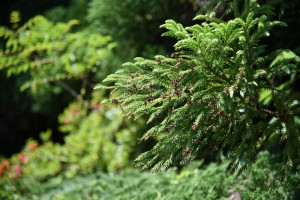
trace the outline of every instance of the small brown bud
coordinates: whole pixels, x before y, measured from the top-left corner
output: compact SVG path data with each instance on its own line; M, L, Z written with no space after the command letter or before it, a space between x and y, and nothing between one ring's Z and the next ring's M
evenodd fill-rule
M214 113L211 113L210 115L210 119L213 120L215 120L216 117Z
M164 130L165 132L169 132L170 128L166 127Z
M220 117L224 117L225 115L224 111L220 110L219 109L218 114Z
M153 101L153 97L152 94L149 94L146 99L147 102Z
M190 153L188 148L187 147L184 151L183 149L183 156L187 157L189 154Z
M200 126L197 124L193 124L192 127L193 130L195 130Z
M151 89L155 86L154 85L151 81L148 85L148 88Z
M177 80L173 80L172 83L173 87L176 88L178 87L178 81Z
M217 131L218 127L216 124L214 127L213 125L213 131Z
M194 143L196 144L200 144L200 140L197 138L198 139L194 139Z
M189 99L187 102L188 105L192 105L193 103L192 99Z
M173 122L171 126L173 127L171 128L176 128L177 124L175 121L174 124Z
M222 91L226 94L230 94L229 88L226 88Z
M176 96L178 97L182 96L182 92L180 90L176 90L175 93Z
M204 102L200 99L198 101L199 106L200 105Z
M136 91L139 90L139 86L138 88L137 83L136 85L134 82L133 87Z
M161 58L156 58L156 62L159 64L161 64L161 60L162 62Z
M215 108L216 105L214 101L211 101L209 104L210 107Z
M178 60L181 64L183 61L183 59L182 58L178 58Z
M173 58L177 58L177 54L176 53L172 53L171 56Z

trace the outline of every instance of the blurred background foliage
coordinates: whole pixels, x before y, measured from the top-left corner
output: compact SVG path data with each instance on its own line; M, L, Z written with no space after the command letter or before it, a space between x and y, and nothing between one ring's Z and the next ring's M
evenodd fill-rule
M128 169L136 156L155 145L155 139L140 144L138 140L148 127L141 121L124 120L116 107L99 104L108 94L93 90L95 84L101 82L103 78L119 69L123 63L131 60L137 56L152 58L157 54L169 55L174 42L171 38L161 38L162 30L158 28L167 19L173 19L185 25L190 25L195 14L212 10L216 11L221 17L226 7L226 0L214 10L219 1L195 0L112 0L75 0L51 1L15 0L2 2L0 24L0 174L0 199L96 199L100 196L104 199L170 199L176 197L194 199L223 199L237 192L249 199L292 199L299 196L295 186L300 177L283 177L280 173L278 161L267 153L263 153L252 170L237 179L225 173L225 165L210 164L194 165L181 171L173 169L163 174L154 174L142 173ZM291 1L278 6L279 18L287 23L289 27L278 29L266 41L269 45L258 50L269 52L278 48L288 48L299 54L300 14L299 1ZM277 147L270 147L270 151L277 152L281 149ZM289 77L283 77L277 82L284 82ZM273 190L267 189L273 184L277 187ZM209 157L207 162L214 159Z
M27 72L19 75L16 82L14 75L5 80L5 70L0 71L3 83L1 86L11 95L1 98L1 105L6 105L16 98L15 109L20 111L18 119L10 116L11 109L1 108L0 112L4 117L0 123L6 127L2 129L3 139L0 146L2 155L8 156L19 151L26 139L31 135L38 139L38 133L48 128L52 128L54 141L59 142L63 141L58 129L57 117L74 97L74 93L80 93L82 82L93 82L98 82L107 75L113 72L125 62L136 56L152 57L158 53L167 53L172 46L172 40L160 38L161 31L158 27L167 19L173 18L185 24L190 23L196 12L189 1L180 1L174 3L157 0L153 1L113 1L97 0L92 1L72 0L60 2L47 1L42 4L36 4L31 1L19 1L8 3L2 13L1 24L7 26L2 28L2 34L0 43L1 47L11 53L6 57L1 56L1 69L9 68L9 73ZM105 60L97 57L99 53L94 54L100 44L94 44L95 38L113 43L109 48L109 55L105 55ZM95 78L87 77L82 81L83 75L71 78L70 65L78 70L87 64L86 75L90 77L90 73L94 73ZM51 75L50 71L46 72L45 68L30 70L29 65L46 66L50 57L50 66L55 62L54 68ZM34 94L27 90L22 93L18 92L19 87L34 89L38 84L40 89L35 89ZM28 35L24 34L14 37L13 32L21 32L29 29L33 32ZM19 62L23 55L27 60L20 67L9 67ZM13 45L19 49L27 48L25 52L13 54L14 49L10 49ZM5 126L9 124L13 124L16 119L21 125L24 120L24 126ZM89 55L84 55L88 43L92 43ZM64 71L54 77L53 74L58 72L59 65L63 65ZM99 67L99 61L93 59L101 59L101 73L95 73ZM36 129L31 130L27 124L38 124ZM35 118L42 119L39 123L27 122ZM18 17L13 18L9 17L12 10ZM72 90L61 92L68 87L69 83ZM61 53L55 50L55 45L59 46ZM20 103L19 95L26 95ZM33 17L38 14L42 14L47 17ZM66 26L66 30L62 30L57 26ZM85 56L87 62L80 60ZM69 21L76 18L80 21ZM69 43L78 40L74 45ZM81 41L84 37L87 42ZM65 57L60 57L63 52ZM36 38L32 39L32 33ZM8 38L11 42L6 43ZM30 46L31 41L35 44ZM64 38L69 38L69 42ZM39 79L35 80L38 75ZM112 27L111 23L115 23Z
M206 166L201 162L195 162L189 166L184 168L179 172L174 168L165 172L157 173L146 172L142 173L131 169L124 170L120 173L112 172L108 173L98 172L92 174L82 175L70 180L58 176L42 184L35 179L29 177L18 181L18 188L12 182L8 182L4 187L7 191L14 192L16 199L20 199L18 195L22 194L22 199L62 199L72 199L76 200L87 199L123 200L132 199L196 199L206 199L210 200L221 199L238 199L242 196L245 199L295 199L299 194L299 176L289 176L284 178L282 173L279 173L280 165L276 157L272 156L266 152L262 152L259 156L257 161L253 166L251 170L246 172L239 177L229 176L226 172L226 163L221 164L212 163ZM2 195L12 196L3 190Z
M63 2L45 2L42 10L41 5L30 2L17 1L7 5L4 13L8 15L2 19L0 32L1 56L0 60L1 86L5 94L1 99L1 134L1 150L2 160L0 172L2 185L11 180L30 178L42 182L46 181L56 176L71 178L78 174L84 174L93 172L97 170L108 171L118 171L131 165L131 161L141 152L153 146L154 141L144 144L137 144L140 134L148 127L140 126L141 122L134 122L123 120L120 111L113 107L106 107L99 104L105 94L93 91L93 87L105 77L120 67L122 63L140 55L151 57L159 52L169 51L163 47L158 26L169 18L176 18L189 23L194 14L191 4L183 1L174 4L157 1L149 3L145 1L89 1L73 0ZM166 41L170 46L172 41ZM113 27L110 23L117 23ZM176 7L177 12L173 12ZM10 104L12 108L6 106Z

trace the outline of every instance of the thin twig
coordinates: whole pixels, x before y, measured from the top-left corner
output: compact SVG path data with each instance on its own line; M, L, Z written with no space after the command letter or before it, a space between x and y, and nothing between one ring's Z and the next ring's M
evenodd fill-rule
M59 80L55 81L66 90L75 98L77 98L77 97L79 94L72 88L70 86L64 82Z

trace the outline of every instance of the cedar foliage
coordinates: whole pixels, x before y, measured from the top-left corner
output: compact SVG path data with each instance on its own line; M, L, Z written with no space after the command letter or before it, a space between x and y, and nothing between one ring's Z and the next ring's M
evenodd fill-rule
M278 50L268 55L259 54L262 38L269 36L269 31L278 26L285 26L282 22L271 20L270 14L274 14L271 6L266 4L261 6L254 0L244 2L241 10L241 1L233 1L231 7L236 18L226 21L216 18L214 13L196 16L195 19L203 23L187 27L168 19L162 26L166 31L163 36L174 37L178 42L174 45L175 51L170 57L158 55L152 60L141 58L135 58L133 62L125 63L122 69L109 76L103 81L106 85L96 87L112 91L114 98L109 99L111 103L117 104L123 111L126 117L132 117L136 119L142 116L148 116L148 123L152 123L153 127L145 133L141 140L146 140L150 137L158 136L161 138L154 148L140 155L136 160L135 164L143 169L163 170L173 165L184 165L195 159L201 159L211 154L216 154L222 159L229 159L228 171L234 172L237 168L241 172L255 161L258 152L269 144L271 140L284 145L284 162L287 169L300 159L299 118L299 93L293 90L294 83L298 79L300 58L290 50ZM277 77L287 77L286 81L277 82Z

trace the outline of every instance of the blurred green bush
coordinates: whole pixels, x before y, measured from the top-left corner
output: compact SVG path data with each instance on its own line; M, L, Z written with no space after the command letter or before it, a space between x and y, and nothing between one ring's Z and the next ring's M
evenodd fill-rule
M98 105L104 94L92 91L95 83L100 81L119 67L124 60L136 55L142 47L144 56L155 55L158 51L162 52L159 36L160 32L154 31L165 19L177 16L183 20L189 19L183 13L190 8L188 3L181 1L176 4L170 4L170 2L148 2L141 0L136 2L104 1L92 1L88 10L88 16L89 26L78 31L72 31L74 25L78 25L79 20L72 20L66 23L60 22L54 23L42 16L37 16L20 26L20 12L12 12L11 17L12 28L0 27L0 37L5 43L4 49L0 51L0 69L6 72L8 76L17 76L24 73L26 80L22 82L21 90L30 89L31 94L34 98L33 110L37 112L50 113L55 105L48 106L52 100L52 96L67 93L74 99L59 117L60 131L66 133L65 143L61 145L51 142L51 130L41 134L41 144L37 141L29 140L22 152L9 159L10 167L1 171L2 181L31 178L41 182L57 175L61 175L67 177L94 172L95 170L112 171L121 169L127 166L130 162L143 148L132 149L137 146L137 140L140 127L139 121L134 123L123 120L117 108ZM79 0L74 0L69 8L58 7L48 11L45 15L55 21L65 21L77 16L75 12L60 12L64 10L76 10L81 13L86 9L86 3ZM120 44L120 49L115 51L117 45L110 36L102 36L98 33L113 35ZM119 12L117 4L125 6L128 11ZM31 145L39 145L37 149L33 151L29 150ZM175 8L179 9L181 14L171 12ZM150 37L146 35L150 31L156 33ZM116 26L111 26L109 19L114 21ZM123 51L124 45L128 45L127 52ZM122 51L125 57L117 56ZM113 17L106 19L108 15ZM17 173L14 167L18 168ZM162 8L166 12L161 12Z
M137 199L145 200L149 199L205 199L209 200L234 198L233 197L242 196L242 199L272 199L276 200L289 199L295 199L299 198L299 187L300 175L284 177L280 169L280 165L275 157L264 152L259 155L257 162L241 176L237 178L225 172L226 164L220 164L213 163L206 166L198 162L194 163L177 173L175 168L163 173L152 173L146 172L142 173L137 171L128 170L121 173L111 173L107 174L101 173L96 173L85 176L76 177L75 179L67 180L59 176L41 185L34 180L26 181L21 180L19 184L27 189L26 191L6 185L5 188L10 190L10 192L24 192L21 194L15 195L13 199L70 199L74 200L87 199L112 199L116 200Z
M109 36L103 36L81 31L73 32L69 31L79 21L73 20L67 23L54 23L41 16L36 16L20 27L18 23L18 12L13 12L12 16L14 28L10 29L5 27L0 27L0 37L6 41L5 49L0 51L0 70L6 71L8 76L16 76L24 73L27 77L20 90L30 89L31 93L36 99L37 110L42 111L45 107L51 111L52 107L47 108L45 102L50 101L48 94L70 93L73 99L58 118L60 125L59 129L66 134L63 144L54 143L51 139L51 130L41 133L41 141L29 140L22 152L3 162L8 164L0 168L0 183L4 185L9 182L16 183L20 180L24 181L33 180L41 183L55 176L70 178L78 174L87 174L97 170L106 171L115 171L127 167L139 151L133 149L137 144L137 140L139 128L139 123L133 123L122 119L121 113L116 107L100 105L104 94L97 91L93 91L94 83L99 81L114 68L109 61L112 57L112 50L116 45Z
M0 38L6 41L4 50L0 50L0 70L4 70L8 76L24 74L22 76L27 78L22 80L21 92L29 88L32 96L35 101L32 107L35 112L44 113L50 116L57 105L53 105L54 97L62 94L61 103L66 105L65 97L70 95L73 99L83 95L89 95L93 89L95 81L101 81L103 77L113 71L114 66L110 65L110 61L112 54L112 50L116 45L109 36L103 36L81 31L71 32L71 28L80 22L73 20L66 23L54 23L41 16L36 16L18 28L12 29L4 27L0 27ZM13 23L17 28L17 21Z
M27 144L22 152L14 156L8 161L10 166L3 171L1 175L0 182L4 182L11 179L33 179L37 181L44 181L58 175L63 176L67 178L71 178L78 174L85 174L97 171L114 171L122 169L128 166L132 160L133 148L136 146L138 133L138 123L134 124L123 120L120 111L116 108L99 105L99 95L95 96L91 101L87 102L76 101L71 104L60 117L60 121L62 121L61 129L68 134L65 138L65 143L61 145L53 143L50 139L51 134L50 130L41 134L42 145L38 145L38 141L29 140ZM19 168L16 172L16 167Z
M116 0L112 1L108 0L91 0L87 12L87 20L89 24L88 28L93 32L107 35L111 35L114 40L120 44L116 49L117 59L121 60L118 66L124 62L128 61L137 56L143 55L147 57L151 58L158 53L166 53L171 48L172 44L170 41L160 37L163 31L158 28L166 19L175 19L185 24L190 23L193 17L195 12L191 3L187 0L180 0L175 2L171 0L154 0L150 1L144 0Z

